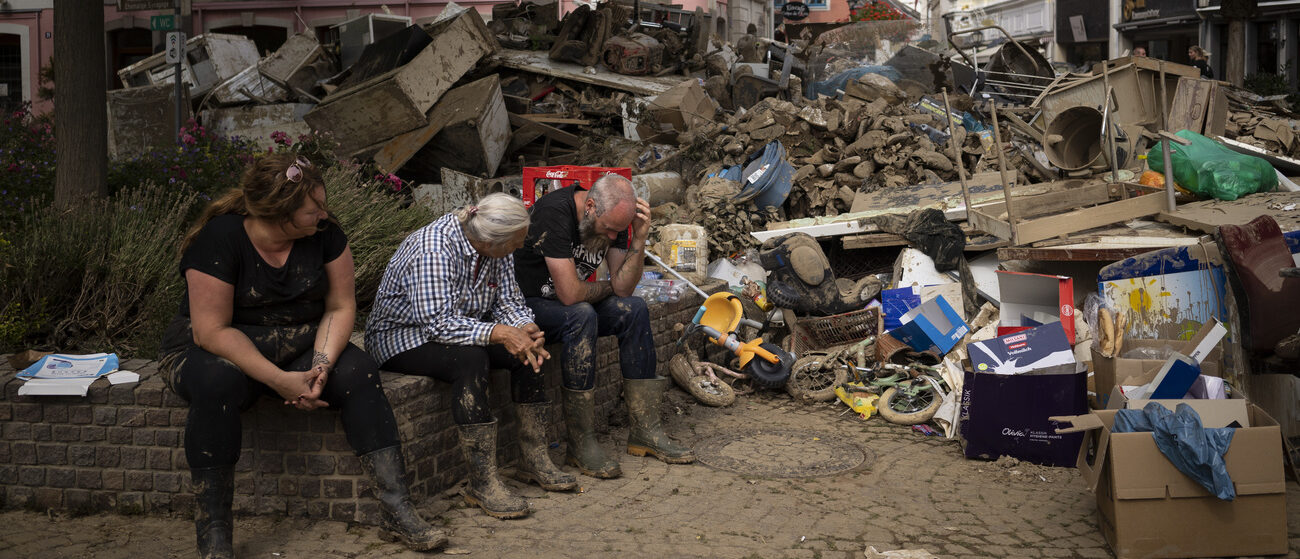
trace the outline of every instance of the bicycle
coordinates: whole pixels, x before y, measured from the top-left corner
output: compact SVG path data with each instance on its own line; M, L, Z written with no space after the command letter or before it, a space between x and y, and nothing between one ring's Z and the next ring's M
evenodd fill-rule
M942 394L946 393L946 384L935 367L920 365L902 365L887 363L874 368L855 367L855 373L864 372L872 374L874 378L865 382L846 383L846 390L859 391L863 389L881 394L876 406L881 417L891 423L902 425L915 425L930 421L942 404ZM893 371L885 376L879 376L880 371Z

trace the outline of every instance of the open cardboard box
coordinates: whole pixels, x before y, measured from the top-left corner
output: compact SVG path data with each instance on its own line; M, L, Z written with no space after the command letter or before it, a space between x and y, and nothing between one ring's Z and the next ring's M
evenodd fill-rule
M997 270L1001 302L1000 309L1000 323L997 334L1001 336L1024 330L1034 326L1056 322L1061 323L1070 345L1075 344L1073 279L1069 277ZM1026 318L1035 323L1025 323Z
M1106 357L1093 351L1094 388L1102 406L1114 409L1107 401L1117 385L1140 385L1151 381L1164 363L1165 359L1135 359L1119 357ZM1125 340L1121 352L1143 347L1157 348L1172 347L1178 352L1191 357L1201 363L1201 374L1221 377L1222 352L1217 346L1227 331L1218 320L1212 318L1203 324L1191 340Z
M1221 501L1174 467L1157 447L1150 433L1113 433L1110 429L1119 410L1096 410L1086 415L1051 418L1056 421L1071 422L1073 427L1057 430L1062 433L1087 432L1077 458L1077 466L1089 488L1096 494L1100 526L1107 541L1118 558L1143 557L1205 557L1284 554L1288 552L1286 502L1281 433L1277 423L1261 409L1242 399L1220 400L1158 400L1172 411L1178 403L1186 403L1196 409L1206 427L1224 427L1235 420L1246 426L1237 429L1224 459L1238 495L1234 501ZM1131 401L1130 406L1146 405L1146 401Z

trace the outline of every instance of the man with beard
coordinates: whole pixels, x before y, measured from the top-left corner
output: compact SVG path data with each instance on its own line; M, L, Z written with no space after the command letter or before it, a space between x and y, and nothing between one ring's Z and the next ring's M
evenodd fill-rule
M635 196L629 179L611 174L598 179L588 192L574 185L544 195L532 207L529 231L523 247L514 253L516 276L527 305L534 311L536 324L545 332L548 343L561 342L563 405L567 435L566 461L590 477L611 478L621 476L620 464L597 443L594 430L594 395L597 337L611 335L618 338L621 369L631 425L626 451L639 457L650 454L669 464L693 463L693 452L666 437L660 419L660 403L669 379L656 376L656 354L646 302L632 294L642 274L646 239L651 224L649 203ZM594 273L603 261L608 267L610 280L597 280Z

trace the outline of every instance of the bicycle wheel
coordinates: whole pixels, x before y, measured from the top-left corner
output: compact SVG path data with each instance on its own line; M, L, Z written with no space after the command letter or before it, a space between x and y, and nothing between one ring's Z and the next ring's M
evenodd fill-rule
M923 423L929 420L934 416L941 404L941 400L932 388L926 387L909 396L897 387L890 387L883 392L876 406L881 417L891 423L902 425L914 425Z
M729 384L718 382L704 375L696 375L694 370L686 356L680 353L673 356L669 362L669 368L670 374L678 385L697 399L700 403L714 407L724 407L734 402L735 398L735 392Z
M848 381L848 371L840 362L825 364L825 356L814 356L799 359L792 368L789 378L786 383L786 390L794 399L809 402L827 402L836 399L834 388Z

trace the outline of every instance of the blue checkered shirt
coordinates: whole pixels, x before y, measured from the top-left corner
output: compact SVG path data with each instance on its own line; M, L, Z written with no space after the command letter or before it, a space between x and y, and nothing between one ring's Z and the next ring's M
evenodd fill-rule
M525 304L516 281L512 255L497 260L481 256L467 240L459 222L451 213L410 235L401 245L390 261L383 277L366 327L365 340L366 348L380 364L401 353L429 342L451 345L488 345L493 325L500 324L521 327L534 321L533 313ZM482 267L475 278L475 266Z

